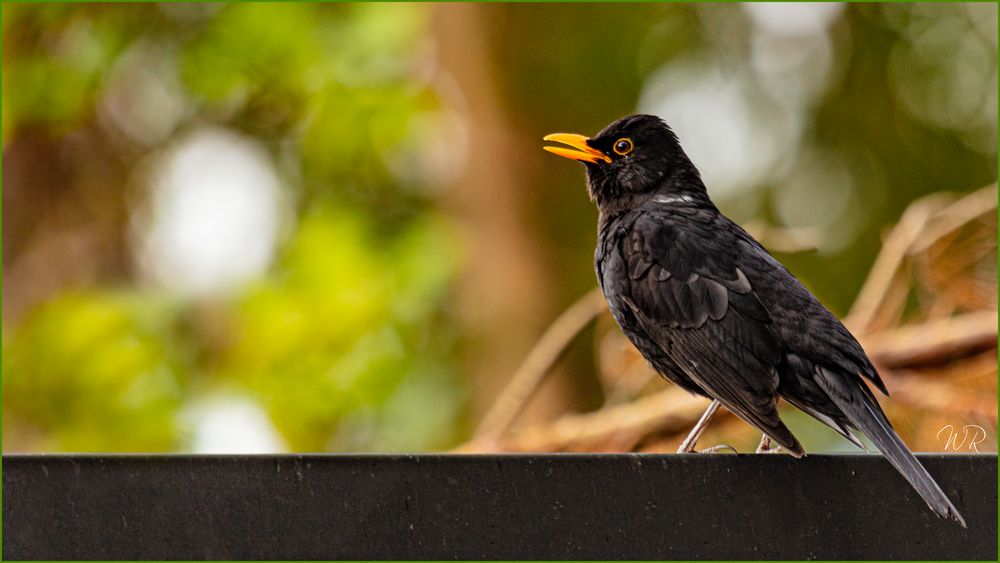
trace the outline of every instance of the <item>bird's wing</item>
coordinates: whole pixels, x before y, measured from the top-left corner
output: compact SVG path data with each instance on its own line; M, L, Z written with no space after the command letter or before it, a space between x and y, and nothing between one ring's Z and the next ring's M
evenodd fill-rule
M629 280L625 300L646 332L691 378L733 412L771 437L793 454L802 454L801 445L779 419L776 404L776 391L779 381L776 369L782 358L780 343L772 332L770 314L755 294L750 281L739 267L735 237L725 229L713 229L712 218L654 212L640 214L619 246Z

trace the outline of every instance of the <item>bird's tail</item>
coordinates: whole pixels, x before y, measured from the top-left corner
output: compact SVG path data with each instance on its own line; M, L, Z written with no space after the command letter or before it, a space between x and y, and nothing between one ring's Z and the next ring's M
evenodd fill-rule
M849 381L842 375L821 367L817 371L817 382L846 416L852 425L866 434L890 462L913 487L928 505L938 516L955 521L965 529L966 525L963 518L935 481L906 446L894 430L870 391L863 383L857 384Z

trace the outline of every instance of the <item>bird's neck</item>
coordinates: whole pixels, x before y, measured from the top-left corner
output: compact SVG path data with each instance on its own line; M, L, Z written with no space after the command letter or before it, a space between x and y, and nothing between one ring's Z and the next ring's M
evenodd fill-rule
M650 202L676 207L696 207L717 209L709 197L706 189L699 175L695 174L676 174L665 179L655 189L639 193L627 194L620 194L616 197L603 200L598 196L597 202L602 222L639 208Z

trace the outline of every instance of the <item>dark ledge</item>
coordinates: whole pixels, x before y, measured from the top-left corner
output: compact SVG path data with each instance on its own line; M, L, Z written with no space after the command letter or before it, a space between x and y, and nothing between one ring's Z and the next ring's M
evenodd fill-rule
M966 518L968 530L936 518L882 457L863 455L811 455L799 461L786 455L620 455L387 456L377 455L234 456L5 456L3 460L3 559L619 559L997 559L997 455L921 455L921 459Z

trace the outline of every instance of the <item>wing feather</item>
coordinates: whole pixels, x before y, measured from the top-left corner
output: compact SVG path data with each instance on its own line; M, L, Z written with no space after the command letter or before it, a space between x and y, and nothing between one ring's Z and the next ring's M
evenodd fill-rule
M793 454L802 454L802 447L778 417L776 402L778 382L777 367L782 357L781 347L771 328L771 318L766 308L754 293L752 283L726 247L735 248L736 241L719 240L725 233L714 233L696 225L676 226L678 218L665 214L643 214L636 220L629 234L619 247L629 271L628 304L645 331L692 379L736 414L769 435Z

